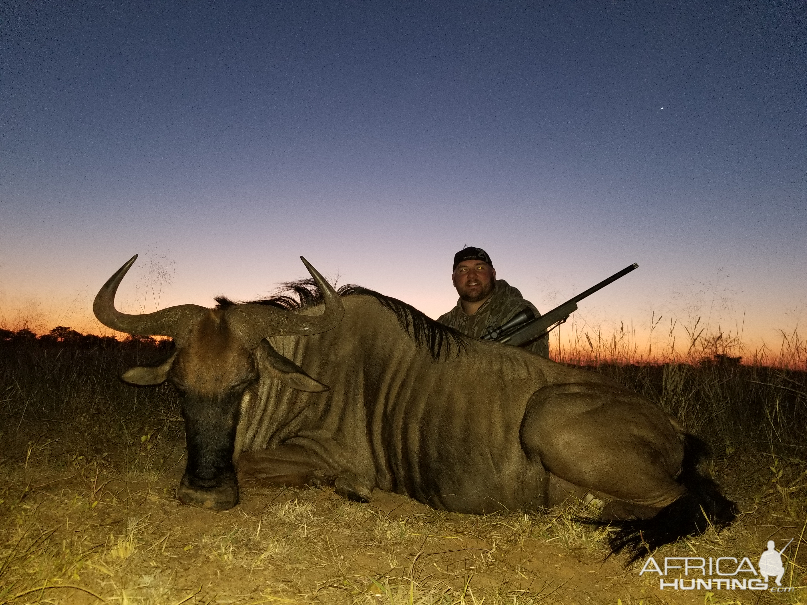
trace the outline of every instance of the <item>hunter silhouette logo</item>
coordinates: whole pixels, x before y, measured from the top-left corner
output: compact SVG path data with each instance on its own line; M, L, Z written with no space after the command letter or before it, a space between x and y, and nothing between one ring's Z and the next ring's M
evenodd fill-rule
M759 573L767 583L769 576L774 578L777 586L781 586L781 580L785 570L782 561L781 556L785 549L792 543L792 539L780 550L776 550L774 541L770 539L767 543L767 550L763 552L759 560Z
M782 579L786 570L781 556L794 540L792 539L779 550L773 540L767 541L767 549L762 552L756 568L750 557L666 557L657 561L653 556L647 558L640 572L640 576L647 573L660 575L660 590L751 590L781 593L794 591L792 587L782 587Z

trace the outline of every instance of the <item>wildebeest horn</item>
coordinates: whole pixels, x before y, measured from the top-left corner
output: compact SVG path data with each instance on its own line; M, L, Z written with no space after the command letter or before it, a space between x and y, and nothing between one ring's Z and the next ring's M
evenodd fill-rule
M344 308L341 300L335 290L309 262L305 258L301 256L301 260L304 264L314 280L323 296L325 308L324 312L318 316L308 316L305 318L306 324L303 329L303 333L320 333L329 330L338 324L342 319L344 312Z
M174 337L181 333L188 320L192 319L207 311L204 307L189 304L176 306L150 313L133 315L120 312L115 308L114 303L116 292L123 278L139 256L135 255L120 268L101 288L95 298L93 306L93 311L97 319L106 326L115 330L131 334L144 335L160 335Z
M227 311L230 316L237 315L249 326L251 334L241 334L248 340L254 340L255 346L262 338L278 335L300 335L321 333L335 327L342 318L344 310L341 300L333 288L305 258L300 257L323 295L325 310L321 315L304 315L262 305L239 305ZM138 257L134 254L102 287L96 296L93 307L94 314L101 323L113 329L131 334L148 335L162 335L176 338L182 334L189 321L209 310L197 305L181 305L146 314L132 315L119 312L114 305L115 294L123 278Z
M311 275L323 296L324 312L318 315L311 315L291 312L270 306L253 304L239 305L229 310L229 316L238 315L250 326L250 332L259 337L256 342L265 337L289 335L312 335L327 331L334 327L341 321L344 311L343 304L336 291L310 263L305 258L301 256L302 261Z

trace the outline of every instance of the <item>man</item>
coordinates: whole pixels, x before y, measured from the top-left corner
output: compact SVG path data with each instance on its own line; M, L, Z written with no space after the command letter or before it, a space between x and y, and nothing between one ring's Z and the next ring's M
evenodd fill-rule
M439 317L437 321L474 338L479 338L492 328L498 327L526 308L531 309L536 317L541 316L534 305L524 299L518 289L511 286L501 279L496 280L496 272L489 256L482 248L466 247L455 254L452 275L452 282L459 295L457 305L449 312ZM547 335L525 346L527 350L548 358L549 351Z

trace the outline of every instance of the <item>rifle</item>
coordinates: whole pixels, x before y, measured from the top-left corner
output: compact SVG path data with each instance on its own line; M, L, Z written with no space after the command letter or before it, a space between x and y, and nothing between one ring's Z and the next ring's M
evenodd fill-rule
M790 538L792 539L781 549L777 551L780 554L782 554L787 547L792 543L794 538Z
M633 264L618 272L553 309L537 318L529 308L523 310L501 326L491 329L482 336L480 340L491 340L515 346L521 346L541 337L559 325L565 322L572 313L577 310L577 303L587 297L639 267L637 263Z

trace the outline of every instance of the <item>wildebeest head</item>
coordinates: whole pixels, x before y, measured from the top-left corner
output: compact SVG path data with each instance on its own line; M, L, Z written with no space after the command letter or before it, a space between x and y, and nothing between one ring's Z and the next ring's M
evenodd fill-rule
M265 339L272 336L291 335L312 335L329 330L340 322L344 309L337 293L305 259L300 257L324 296L324 312L319 315L305 315L266 305L242 304L213 309L191 304L175 306L151 313L133 315L119 312L114 305L115 294L123 278L137 258L136 254L114 274L99 291L93 305L94 314L101 323L115 330L138 335L161 335L173 338L177 350L166 362L156 367L134 367L123 374L122 380L137 385L156 385L168 380L182 392L188 454L187 466L178 491L178 497L183 503L219 510L229 509L238 502L238 488L232 459L240 402L245 390L258 379L260 372L272 372L294 388L313 392L327 390L327 386L320 384L290 360L277 353Z

